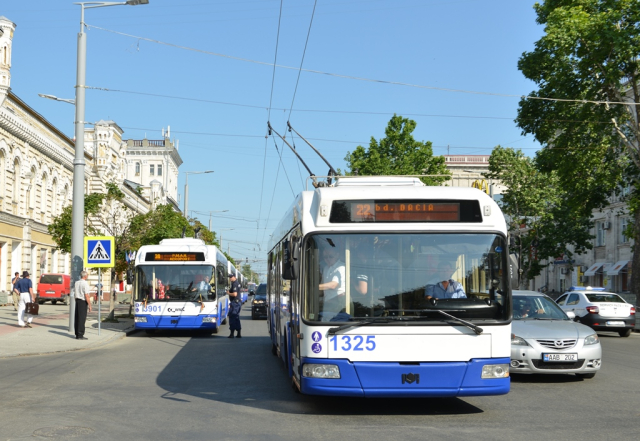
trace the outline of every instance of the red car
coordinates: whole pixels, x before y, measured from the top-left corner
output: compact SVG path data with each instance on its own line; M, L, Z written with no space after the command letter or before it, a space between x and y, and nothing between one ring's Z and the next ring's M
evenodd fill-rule
M43 304L46 301L50 301L54 305L58 302L66 303L71 292L71 287L70 276L65 274L49 273L51 274L42 274L38 283L36 295L36 300L39 304Z

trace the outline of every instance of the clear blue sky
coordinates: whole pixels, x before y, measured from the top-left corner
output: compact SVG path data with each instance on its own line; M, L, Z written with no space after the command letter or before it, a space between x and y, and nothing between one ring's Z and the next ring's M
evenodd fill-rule
M88 25L87 85L121 91L87 90L86 121L112 119L125 130L124 139L161 139L161 128L171 126L171 137L179 140L179 152L184 162L180 168L179 193L183 193L186 171L215 170L213 174L189 176L189 211L230 210L213 216L213 231L222 231L224 250L229 243L232 257L252 260L254 269L262 272L269 235L295 196L305 186L307 174L285 145L282 158L283 172L273 138L265 139L267 120L283 135L288 121L320 150L335 168L345 168L344 156L360 144L367 146L371 137L379 139L394 112L417 121L416 140L433 142L434 154L489 154L496 145L518 148L532 156L540 146L530 137L523 137L514 123L519 98L486 94L525 95L536 88L516 68L521 53L532 50L544 30L534 22L533 0L318 0L310 28L314 0L283 0L279 28L280 0L150 0L149 5L108 7L87 10L85 20ZM13 40L11 90L70 137L74 137L74 107L37 97L38 92L73 99L76 76L76 38L80 25L80 7L67 0L2 0L0 13L18 25ZM315 175L326 175L327 167L300 139L294 139L299 151ZM294 68L273 68L278 30L277 65ZM484 94L440 90L432 88L467 90ZM406 84L400 85L357 79L353 77ZM304 62L302 71L293 97L304 51ZM209 215L197 216L208 226Z

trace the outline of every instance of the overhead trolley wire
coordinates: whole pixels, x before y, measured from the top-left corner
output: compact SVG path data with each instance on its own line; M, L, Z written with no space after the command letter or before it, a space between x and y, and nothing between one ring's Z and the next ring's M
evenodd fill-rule
M448 92L503 97L559 102L605 105L617 104L622 105L638 106L640 103L592 100L582 99L574 99L543 97L533 95L509 94L493 92L476 91L432 86L421 85L397 81L385 80L354 76L311 69L302 69L289 66L244 58L198 49L125 33L87 24L85 23L87 27L136 39L177 48L240 61L269 66L292 70L301 70L305 72L312 73L346 79L416 88Z

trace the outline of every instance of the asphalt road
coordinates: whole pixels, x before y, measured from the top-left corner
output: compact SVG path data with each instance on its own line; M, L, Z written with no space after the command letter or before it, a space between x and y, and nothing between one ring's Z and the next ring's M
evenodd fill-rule
M640 334L623 339L614 334L601 334L604 354L603 367L593 380L579 380L569 375L517 376L512 379L512 391L506 396L459 399L356 399L309 397L293 393L279 360L271 354L265 320L251 321L246 305L243 312L243 339L227 339L227 327L212 337L187 334L136 334L99 349L43 356L19 357L0 360L0 395L3 410L0 417L0 440L45 439L118 440L368 440L530 440L536 438L556 440L640 440L638 425L640 414Z

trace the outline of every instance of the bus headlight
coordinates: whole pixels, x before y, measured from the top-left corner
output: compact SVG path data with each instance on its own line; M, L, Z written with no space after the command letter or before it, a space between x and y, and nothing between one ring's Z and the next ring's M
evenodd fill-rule
M303 367L303 376L313 378L323 378L340 379L340 374L339 368L337 365L325 364L305 364Z
M509 376L509 364L497 364L495 365L487 365L483 366L481 378L486 379L501 378L505 378Z
M135 316L134 318L134 322L146 323L147 321L147 317Z
M202 320L203 323L212 323L214 320L214 318L212 317L203 317Z

